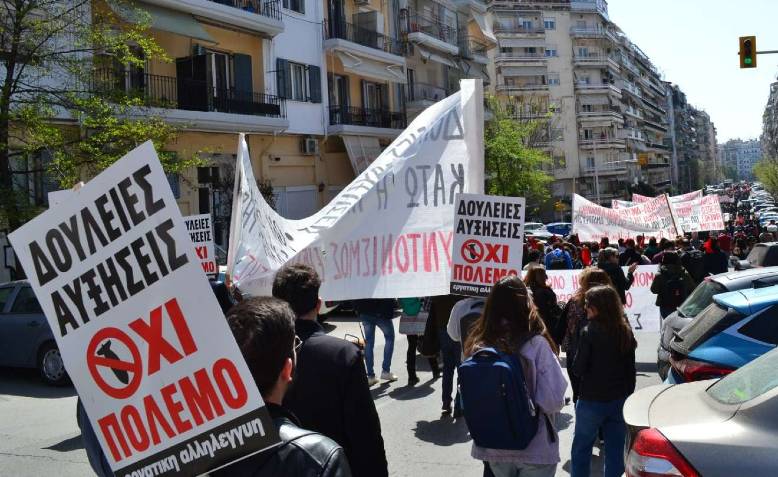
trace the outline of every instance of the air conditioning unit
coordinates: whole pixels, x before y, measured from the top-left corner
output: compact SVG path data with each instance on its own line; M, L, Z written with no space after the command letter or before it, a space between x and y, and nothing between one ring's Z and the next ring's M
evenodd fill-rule
M303 154L308 155L314 155L319 153L318 141L312 137L307 137L302 139L301 144L301 150Z

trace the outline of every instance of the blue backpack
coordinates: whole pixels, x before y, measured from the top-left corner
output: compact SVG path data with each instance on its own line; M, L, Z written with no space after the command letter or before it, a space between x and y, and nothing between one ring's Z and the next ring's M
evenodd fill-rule
M525 449L537 433L539 416L528 392L519 356L500 352L493 348L482 348L463 362L458 369L458 378L465 419L474 443L480 447L492 449L517 450Z

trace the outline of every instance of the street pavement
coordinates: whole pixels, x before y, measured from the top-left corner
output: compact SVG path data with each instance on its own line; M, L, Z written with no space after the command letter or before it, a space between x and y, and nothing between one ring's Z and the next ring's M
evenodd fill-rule
M396 332L392 369L399 377L398 382L377 384L372 391L381 421L391 476L449 477L454 476L481 476L483 464L470 458L470 441L464 421L441 417L441 380L434 381L426 359L419 356L416 362L421 382L413 388L407 386L407 373L405 367L406 337ZM36 371L0 368L0 476L30 476L53 475L66 477L92 475L75 418L76 397L73 387L53 388L40 383ZM637 352L638 388L660 383L656 370L656 347L658 343L658 333L641 333L636 334L639 344ZM562 459L556 476L569 476L570 456L574 425L574 410L570 404L561 412L560 448ZM324 325L332 336L360 335L359 325L354 316L336 313ZM382 334L376 330L376 370L379 374L384 343ZM595 457L593 467L601 466L601 461ZM598 468L592 475L602 475ZM394 320L396 330L399 320Z

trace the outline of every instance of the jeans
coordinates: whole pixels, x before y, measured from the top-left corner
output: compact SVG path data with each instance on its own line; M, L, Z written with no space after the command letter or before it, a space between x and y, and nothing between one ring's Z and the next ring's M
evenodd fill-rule
M444 406L452 404L453 380L455 371L461 363L461 350L460 345L449 336L445 327L439 330L439 335L440 347L442 355L443 364L442 379L442 401ZM456 405L459 407L458 392Z
M381 331L385 339L385 344L383 356L382 369L385 372L390 372L391 361L393 353L394 341L395 334L392 319L383 317L363 314L359 316L364 329L365 337L365 358L368 377L375 377L374 366L374 358L375 328L378 327Z
M626 425L623 419L623 408L626 398L605 402L591 401L583 399L579 399L575 407L575 428L572 449L571 477L588 477L590 473L591 460L593 446L598 435L598 430L602 430L603 438L605 443L604 448L605 455L603 477L620 477L624 471L624 458L623 454L626 436Z
M556 470L557 464L547 464L543 465L516 463L490 462L489 465L495 477L554 477Z

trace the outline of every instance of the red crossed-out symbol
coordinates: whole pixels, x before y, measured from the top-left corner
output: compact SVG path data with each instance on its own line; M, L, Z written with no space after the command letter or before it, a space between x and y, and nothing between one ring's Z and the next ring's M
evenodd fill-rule
M142 377L142 364L140 352L135 344L129 336L118 328L108 327L100 330L95 334L88 345L86 358L89 371L99 388L108 395L116 399L125 399L133 395L140 385ZM111 348L114 340L118 341L128 349L131 355L131 361L122 360ZM124 386L115 387L107 382L100 372L99 367L108 368Z
M462 244L461 249L461 255L466 262L471 263L478 263L483 259L485 252L484 246L479 240L469 239Z

